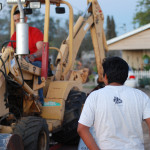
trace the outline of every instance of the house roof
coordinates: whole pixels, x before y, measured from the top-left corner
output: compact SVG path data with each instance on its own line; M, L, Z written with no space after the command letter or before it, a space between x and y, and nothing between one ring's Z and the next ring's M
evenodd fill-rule
M126 33L122 35L111 39L107 41L107 44L111 44L118 41L133 35L145 30L149 28L150 28L150 23L146 25L145 25L134 30L130 32Z
M148 29L150 29L150 23L146 25L145 25L134 30L130 32L124 34L120 36L114 38L107 41L108 47L109 50L113 50L114 44L116 48L118 46L121 46L118 44L123 44L125 48L122 46L119 48L123 48L124 49L126 49L126 45L128 50L129 48L130 50L129 45L127 45L128 42L131 46L131 49L133 49L134 49L134 48L133 44L135 45L135 41L136 40L140 42L143 40L143 43L145 40L145 44L146 43L145 39L150 40L150 37L146 36L144 31ZM134 36L134 40L132 45L129 41L129 40L132 41L133 39ZM147 49L147 47L143 47L145 46L142 47ZM143 32L142 34L141 36L141 32ZM135 48L136 49L137 47L135 46ZM148 48L150 49L149 45ZM149 34L148 32L147 34Z

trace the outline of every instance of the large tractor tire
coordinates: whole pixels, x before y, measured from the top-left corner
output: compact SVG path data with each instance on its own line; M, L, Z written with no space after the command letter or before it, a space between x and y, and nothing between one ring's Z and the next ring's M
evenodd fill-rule
M23 141L24 146L24 150L49 150L49 133L47 124L45 119L44 119L40 117L30 116L28 117L23 117L18 123L15 127L14 130L14 134L17 134L21 136Z
M79 141L79 136L77 132L78 121L81 113L82 107L86 99L86 94L80 91L76 91L72 90L69 94L65 104L65 110L63 123L61 128L54 130L52 134L52 138L56 141L60 143L75 144L77 144Z

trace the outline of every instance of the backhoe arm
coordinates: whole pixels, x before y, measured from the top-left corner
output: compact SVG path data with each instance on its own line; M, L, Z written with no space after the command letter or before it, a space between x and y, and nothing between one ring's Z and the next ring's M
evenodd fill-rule
M102 11L99 5L98 4L97 0L92 0L92 6L91 6L92 8L88 10L93 14L94 19L93 26L91 26L90 31L91 31L91 35L94 49L96 59L96 63L99 77L99 82L103 82L103 71L102 62L105 57L105 50L109 49L107 47L104 31L103 29L104 17Z
M80 16L75 25L73 29L73 46L72 51L73 55L72 60L70 60L68 56L69 50L69 36L62 44L60 50L62 54L62 58L60 54L59 53L56 62L60 62L60 59L63 59L63 71L65 68L69 62L69 61L72 61L72 65L71 69L72 69L75 62L76 57L81 44L88 30L90 30L95 54L96 59L96 63L99 76L99 82L102 82L103 75L102 62L105 56L105 50L107 50L107 46L104 32L103 27L103 23L104 19L102 11L97 1L98 0L93 0L93 1L88 3L88 6L85 12L82 16ZM59 67L62 65L58 64L56 71L56 78L57 80L61 79L60 69L61 71L62 69ZM88 10L91 15L86 19L84 18L87 11ZM68 74L66 74L64 78L64 79L68 79Z

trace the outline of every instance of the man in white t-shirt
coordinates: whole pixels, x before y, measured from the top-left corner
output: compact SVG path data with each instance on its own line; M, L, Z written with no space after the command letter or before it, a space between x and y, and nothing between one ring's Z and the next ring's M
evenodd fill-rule
M118 57L110 57L112 58L107 58L103 61L104 79L105 87L96 91L92 92L88 97L86 101L82 112L79 121L78 129L78 133L85 143L90 150L100 150L98 149L105 150L144 150L144 146L142 126L142 120L146 121L150 131L150 100L148 96L141 91L137 89L131 88L123 85L126 80L128 76L128 64L122 59ZM96 134L97 144L88 129L93 126Z

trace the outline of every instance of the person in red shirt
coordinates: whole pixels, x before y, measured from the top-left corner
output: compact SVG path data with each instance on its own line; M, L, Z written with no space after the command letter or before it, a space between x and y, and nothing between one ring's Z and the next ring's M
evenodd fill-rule
M41 68L42 54L43 38L43 33L38 29L34 27L31 27L30 25L28 33L29 34L28 38L29 36L29 50L30 54L28 55L26 55L25 59L31 63L32 64L36 66ZM15 25L20 22L20 11L18 10L16 10L13 15L13 17ZM41 104L43 105L44 103L43 94L43 90L42 88L38 90L39 95ZM11 42L7 45L13 47L15 50L16 48L16 42ZM15 31L10 40L12 41L16 41L16 33ZM39 77L38 82L40 85L41 81L41 77ZM27 22L27 18L25 15L25 22Z
M29 29L29 33L28 31L29 37L29 50L30 54L26 56L28 57L30 62L39 61L43 60L42 59L42 54L43 38L43 34L38 28L32 27L30 25ZM13 16L15 25L19 22L20 22L20 12L21 11L17 10L15 11ZM12 46L15 50L16 48L16 42L11 43L11 41L8 45L8 46ZM16 33L15 31L10 40L15 41L16 41ZM25 22L27 22L27 18L25 15Z

